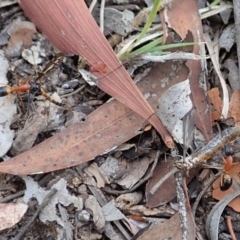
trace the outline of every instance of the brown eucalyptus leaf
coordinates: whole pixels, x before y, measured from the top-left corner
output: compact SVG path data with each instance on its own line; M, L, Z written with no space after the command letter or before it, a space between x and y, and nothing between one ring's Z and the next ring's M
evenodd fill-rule
M84 1L72 0L73 1L61 0L50 1L46 0L22 0L18 2L27 15L57 48L64 53L69 54L78 54L85 58L89 64L91 70L98 78L97 84L99 88L120 101L147 120L155 127L162 137L165 143L169 148L173 147L173 140L153 110L139 90L124 67L120 62L110 45L96 23L89 11Z
M154 186L166 175L174 168L174 162L172 158L168 157L167 160L164 160L160 161L154 171L152 178L151 178L146 186L146 190L145 191L147 202L147 206L151 208L166 204L174 198L176 197L176 191L174 175L170 176L157 190L154 194L151 194L151 191ZM187 178L187 182L189 183L197 173L200 170L196 169L191 169Z
M145 120L125 106L116 100L106 103L90 114L88 116L85 122L73 125L29 150L5 162L0 163L0 172L21 175L54 171L56 170L74 166L93 159L97 156L125 142L140 133L139 130L143 128ZM150 92L152 93L148 99L154 110L157 106L157 100L161 95L163 90L162 83L166 78L166 76L171 76L173 82L186 78L187 72L187 68L178 62L173 63L169 62L159 64L150 71L148 75L137 84L144 94ZM174 67L174 72L171 68Z
M166 28L166 26L174 29L179 35L182 39L186 39L189 32L191 32L193 36L193 41L188 42L200 43L204 42L203 38L202 25L198 10L197 2L194 0L189 0L183 1L173 0L170 7L165 8L162 14L161 19L166 23L162 25ZM196 108L194 114L194 118L195 124L200 130L204 135L207 140L209 140L213 137L211 132L212 128L211 117L207 101L206 94L203 89L200 87L204 72L203 68L200 61L188 60L186 64L190 71L189 76L191 92L192 92L191 96L192 98L193 104ZM200 47L198 44L194 44L192 52L195 54L201 54ZM166 29L164 32L167 33Z
M154 240L173 239L182 239L182 237L180 223L179 213L177 213L169 219L162 223L151 228L150 228L141 235L138 239L139 240L150 240L148 239Z

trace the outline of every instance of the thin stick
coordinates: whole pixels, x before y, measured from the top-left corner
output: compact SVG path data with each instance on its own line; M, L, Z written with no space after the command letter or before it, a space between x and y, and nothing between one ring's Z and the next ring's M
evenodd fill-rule
M68 97L77 93L83 90L86 86L86 84L83 85L76 90L70 93L59 96L62 98Z

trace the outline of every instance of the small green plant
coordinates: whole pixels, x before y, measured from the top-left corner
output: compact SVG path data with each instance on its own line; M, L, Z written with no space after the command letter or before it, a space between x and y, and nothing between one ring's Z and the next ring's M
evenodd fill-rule
M162 32L149 34L151 30L150 28L158 12L161 7L162 0L155 0L151 10L148 17L147 21L139 35L137 36L133 39L119 52L118 56L120 60L126 59L130 57L142 54L148 54L157 55L159 56L171 53L171 51L166 52L165 50L169 50L175 48L183 47L193 45L198 43L191 42L185 43L179 43L169 44L163 45L163 39ZM223 0L215 0L210 6L215 8L215 7ZM201 10L200 8L199 13L204 13L203 9ZM208 11L212 10L208 7Z

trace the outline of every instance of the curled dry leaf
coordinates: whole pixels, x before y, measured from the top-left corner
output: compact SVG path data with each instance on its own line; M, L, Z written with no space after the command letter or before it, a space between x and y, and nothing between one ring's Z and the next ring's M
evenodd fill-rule
M155 127L162 137L165 143L169 147L173 147L173 141L169 134L153 110L130 77L128 73L120 62L90 13L84 1L70 1L62 0L50 1L44 0L40 1L36 0L22 0L18 2L27 15L58 49L64 53L69 54L78 54L84 57L87 61L93 74L98 78L97 83L98 87L123 103L147 120Z
M102 170L98 167L96 163L92 163L90 166L84 169L84 172L88 174L89 177L93 177L94 175L94 179L95 177L97 183L97 187L100 188L105 187L105 185L110 183L107 177Z
M142 197L143 197L141 192L132 192L134 193L121 194L118 198L117 196L116 202L116 206L120 208L121 209L127 209L131 207L133 205L135 205L139 203L142 199Z
M27 204L19 203L1 203L0 206L0 220L1 218L0 226L0 230L4 230L4 229L13 227L15 224L19 222L27 210L28 209L28 205Z
M0 8L1 8L12 5L17 3L17 0L1 0L0 4Z

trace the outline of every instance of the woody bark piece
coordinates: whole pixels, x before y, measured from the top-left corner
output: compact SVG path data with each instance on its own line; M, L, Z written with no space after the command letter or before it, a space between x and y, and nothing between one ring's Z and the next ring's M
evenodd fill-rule
M147 120L155 127L162 137L168 147L172 147L173 143L172 139L158 117L134 83L124 67L122 66L117 57L88 10L83 0L74 0L70 1L64 0L56 0L52 1L44 0L22 0L18 2L27 15L58 49L64 53L69 54L78 54L84 57L88 62L91 68L91 70L99 79L97 83L99 88L120 101Z

